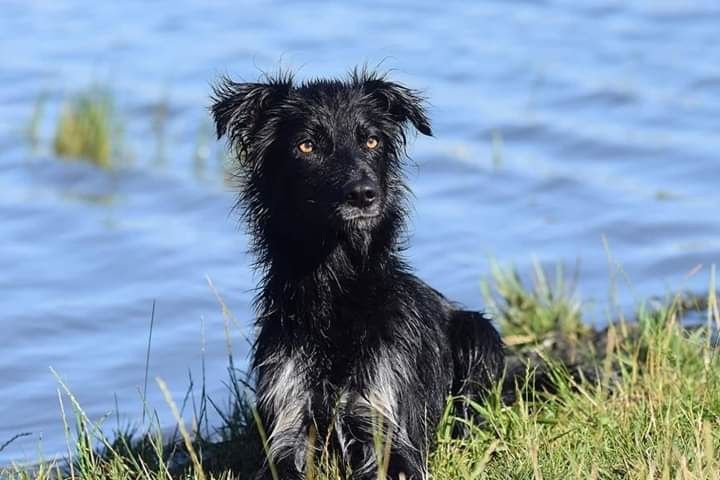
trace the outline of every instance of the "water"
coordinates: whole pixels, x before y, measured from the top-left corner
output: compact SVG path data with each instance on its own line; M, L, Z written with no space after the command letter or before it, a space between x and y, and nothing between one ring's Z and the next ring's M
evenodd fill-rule
M3 342L0 365L0 444L17 433L30 432L0 452L0 463L51 457L65 450L54 368L94 420L119 409L105 421L110 426L140 422L146 348L153 299L157 305L149 370L148 400L166 426L173 424L154 378L163 377L179 402L188 386L188 371L198 383L205 358L207 391L222 404L227 361L224 321L208 277L240 321L231 328L235 357L246 360L254 279L250 271L246 237L230 212L235 195L221 180L220 144L209 140L208 85L222 72L254 81L260 68L273 70L279 63L300 69L299 77L340 74L363 61L395 69L394 78L426 91L436 138L414 140L409 178L416 196L409 255L420 275L449 296L474 308L483 308L478 286L493 256L528 273L534 257L546 264L580 265L578 290L597 325L605 322L610 279L604 236L614 262L619 262L620 304L629 308L639 300L678 289L701 291L708 286L709 264L720 261L720 226L717 222L720 137L720 5L714 0L574 1L406 2L356 1L353 7L302 1L240 6L235 2L51 2L4 1L0 9L0 320ZM112 87L125 123L124 142L134 162L112 172L53 158L47 147L62 97L95 82ZM31 151L23 134L39 96L46 96L39 149ZM155 113L167 106L164 122Z

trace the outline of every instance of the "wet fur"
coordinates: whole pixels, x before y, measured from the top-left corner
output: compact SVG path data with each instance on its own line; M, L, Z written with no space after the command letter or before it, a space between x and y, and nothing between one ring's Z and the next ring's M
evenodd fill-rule
M407 132L412 127L424 135L432 135L420 94L372 72L356 71L343 80L314 80L297 84L289 74L268 77L257 83L237 83L225 78L216 86L212 109L219 138L226 134L237 158L242 185L238 204L253 238L252 246L262 277L256 302L258 332L253 354L259 413L269 434L270 459L283 479L304 479L309 449L330 448L354 479L377 478L378 466L375 441L378 433L391 440L388 478L427 479L426 457L449 395L464 395L477 400L503 367L502 344L496 331L483 314L460 310L435 290L414 276L401 255L407 191L402 174ZM342 195L344 185L363 177L378 187L377 216L355 220ZM296 145L309 138L318 149L306 157L299 153ZM368 134L378 137L381 145L373 150L363 147ZM271 478L267 466L258 473L258 479Z

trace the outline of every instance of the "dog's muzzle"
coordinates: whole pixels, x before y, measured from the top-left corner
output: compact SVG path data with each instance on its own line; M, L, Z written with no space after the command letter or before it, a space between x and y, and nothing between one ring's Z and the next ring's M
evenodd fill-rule
M361 178L363 179L348 182L343 189L343 202L340 211L341 218L346 221L367 220L377 217L380 213L380 206L381 202L379 189L376 182L367 177Z
M378 195L378 189L376 183L366 177L358 181L350 182L345 186L343 193L345 201L349 206L355 207L361 209L368 209L376 203Z

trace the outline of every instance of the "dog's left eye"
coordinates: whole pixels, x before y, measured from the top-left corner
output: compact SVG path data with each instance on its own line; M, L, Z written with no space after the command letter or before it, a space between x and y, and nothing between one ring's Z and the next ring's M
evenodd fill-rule
M374 136L369 136L366 141L366 145L368 149L374 149L378 147L380 143L378 137Z
M314 144L310 140L306 140L298 144L297 148L304 154L309 154L313 152L314 148Z

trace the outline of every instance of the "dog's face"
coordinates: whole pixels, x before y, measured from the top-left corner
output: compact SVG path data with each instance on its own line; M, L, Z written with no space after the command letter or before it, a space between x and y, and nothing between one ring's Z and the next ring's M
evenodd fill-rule
M404 190L400 168L405 145L405 132L410 124L426 136L432 133L419 96L405 87L369 73L355 73L346 81L315 80L294 86L290 77L269 79L264 83L237 83L226 80L216 88L213 112L219 138L227 133L239 156L244 182L242 198L250 217L270 218L289 225L299 221L326 231L330 229L338 232L371 231L400 210Z

